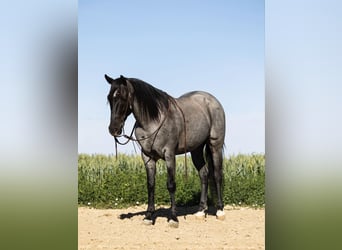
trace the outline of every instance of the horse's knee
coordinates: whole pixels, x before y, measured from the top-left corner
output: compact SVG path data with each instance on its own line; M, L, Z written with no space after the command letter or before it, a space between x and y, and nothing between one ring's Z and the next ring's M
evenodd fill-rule
M200 177L207 177L209 172L207 164L205 164L199 171Z
M199 175L202 183L204 184L208 183L209 170L208 169L207 165L203 166L199 171Z
M222 171L214 171L214 177L216 182L221 182L222 180Z

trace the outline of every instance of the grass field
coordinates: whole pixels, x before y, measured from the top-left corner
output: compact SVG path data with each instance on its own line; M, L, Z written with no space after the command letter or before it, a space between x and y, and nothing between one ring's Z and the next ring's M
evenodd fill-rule
M119 154L117 158L112 155L94 155L80 154L78 157L78 204L88 206L106 208L118 208L147 203L146 172L140 156L131 156ZM238 155L223 159L223 165L224 182L223 193L224 201L225 205L244 205L256 207L264 206L265 202L265 159L264 155L256 154L251 155ZM197 171L193 165L190 156L187 157L188 173L187 178L185 177L184 156L179 156L176 162L176 182L177 186L176 197L177 206L181 206L198 205L200 197L200 180ZM166 169L165 162L161 160L157 163L156 183L155 200L156 204L169 204L169 194L166 187L167 174ZM209 195L209 205L213 203L214 196Z

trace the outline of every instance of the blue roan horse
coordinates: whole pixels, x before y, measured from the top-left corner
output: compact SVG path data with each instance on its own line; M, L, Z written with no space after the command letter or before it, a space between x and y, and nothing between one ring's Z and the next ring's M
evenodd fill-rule
M148 206L144 221L147 225L152 223L155 210L154 199L156 163L159 159L165 160L168 174L167 185L171 201L171 214L168 220L171 226L178 227L178 220L176 214L175 193L176 189L175 176L175 155L191 152L192 161L199 172L201 183L201 195L199 209L195 216L204 217L207 207L208 177L212 175L217 195L217 218L224 218L222 195L222 158L225 133L225 114L222 106L215 97L208 93L196 91L185 94L178 98L174 98L162 91L139 79L120 77L115 80L105 74L105 78L111 86L110 91L107 98L111 109L111 115L109 131L114 138L121 136L122 130L127 118L132 112L136 120L135 129L136 140L140 144L147 174Z

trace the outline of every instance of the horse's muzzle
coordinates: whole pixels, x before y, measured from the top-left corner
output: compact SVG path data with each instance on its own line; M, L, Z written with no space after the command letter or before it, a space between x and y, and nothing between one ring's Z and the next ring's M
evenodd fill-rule
M122 127L118 128L114 128L110 126L109 126L108 130L109 128L109 133L113 136L117 136L121 135L122 131Z

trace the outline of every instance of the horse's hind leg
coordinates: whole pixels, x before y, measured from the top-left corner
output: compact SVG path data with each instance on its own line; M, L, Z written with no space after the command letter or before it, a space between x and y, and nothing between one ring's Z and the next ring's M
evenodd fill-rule
M192 160L197 170L198 170L201 181L201 195L199 207L198 211L195 215L199 218L203 218L205 215L205 211L207 208L207 204L208 184L208 173L209 175L208 166L204 159L203 153L203 149L204 145L202 145L193 151L191 153Z
M223 210L224 204L223 206L222 187L222 182L223 178L222 165L223 160L222 151L222 145L217 145L217 141L215 144L215 141L211 141L209 145L211 153L212 160L214 172L214 177L216 189L217 197L217 214L216 214L219 219L224 219L224 214Z

